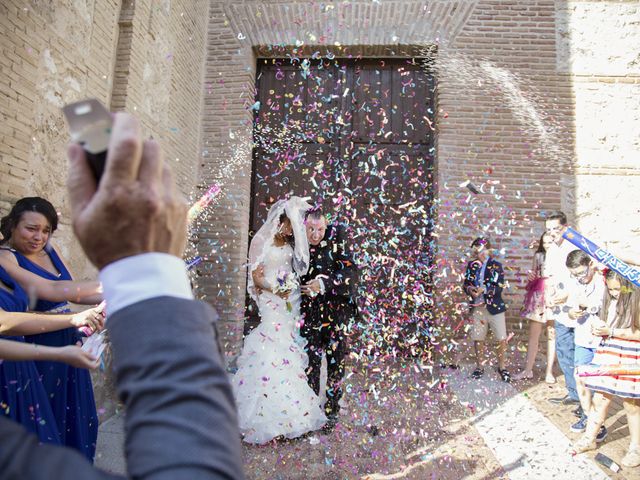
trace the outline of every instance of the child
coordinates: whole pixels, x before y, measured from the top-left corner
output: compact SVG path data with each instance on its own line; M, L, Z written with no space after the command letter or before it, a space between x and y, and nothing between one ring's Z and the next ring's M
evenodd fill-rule
M591 363L597 347L601 341L601 337L593 335L592 329L600 324L599 318L605 287L603 278L596 268L595 263L589 255L579 248L570 252L566 260L566 265L573 280L569 285L570 289L564 312L574 324L574 366L587 365ZM592 413L592 393L585 385L582 377L575 375L576 387L582 409L580 419L570 427L573 432L582 432L586 429L588 416ZM603 425L596 438L598 442L603 441L607 435L607 430Z
M554 322L546 319L545 304L545 266L546 252L553 242L552 236L546 233L541 236L533 261L533 266L526 289L526 293L521 315L529 320L529 336L526 363L524 369L513 378L516 380L529 379L533 378L533 368L538 349L540 334L545 323L547 327L547 363L545 379L546 383L552 384L556 382L552 372L555 359L555 337Z
M498 344L496 355L498 363L497 371L504 382L511 382L510 374L505 366L505 357L507 333L506 328L505 312L507 308L502 298L502 292L504 285L504 275L502 265L490 256L491 245L488 239L481 237L474 239L471 245L475 258L468 263L465 275L464 289L471 299L471 309L473 321L473 327L471 331L471 338L474 342L476 361L476 367L472 374L473 378L480 379L484 373L484 346L489 325Z
M606 288L601 313L602 323L593 327L593 333L604 339L594 355L593 363L599 365L619 365L624 364L637 365L640 361L640 289L613 271L605 272ZM638 402L640 395L640 386L637 376L628 375L601 376L585 377L585 385L595 392L593 401L594 405L593 413L589 417L586 432L574 445L573 452L578 453L596 449L595 437L606 417L613 396L623 397L623 404L627 417L630 436L629 450L620 463L626 467L635 467L640 465L640 406Z

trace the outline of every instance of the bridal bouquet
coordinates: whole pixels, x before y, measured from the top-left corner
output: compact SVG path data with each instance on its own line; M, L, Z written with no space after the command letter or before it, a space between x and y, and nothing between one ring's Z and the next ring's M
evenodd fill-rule
M289 293L293 291L297 288L299 283L296 275L294 272L286 271L279 271L276 277L276 284L273 290L276 295L280 294ZM292 307L291 303L287 299L286 305L288 313L292 311Z

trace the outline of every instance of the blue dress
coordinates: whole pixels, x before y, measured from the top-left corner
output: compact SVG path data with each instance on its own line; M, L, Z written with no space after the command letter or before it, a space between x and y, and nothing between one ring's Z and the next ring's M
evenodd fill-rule
M42 377L42 382L49 396L63 444L79 451L91 461L94 459L98 429L98 420L91 378L88 369L79 369L59 362L42 361L34 363ZM54 249L47 246L46 250L59 275L54 274L34 263L18 252L12 250L20 266L48 280L73 280L69 272ZM57 347L76 344L81 338L77 329L69 328L63 330L24 337L28 342ZM55 309L62 312L67 302L55 302L38 300L33 311L45 312Z
M41 443L61 444L61 439L57 425L47 394L41 381L40 376L33 361L0 361L0 414L21 424L29 431L37 435ZM26 293L0 266L0 280L11 292L0 288L0 309L9 312L25 312L28 305L28 298ZM0 338L24 343L26 339L22 336L8 336L0 335Z

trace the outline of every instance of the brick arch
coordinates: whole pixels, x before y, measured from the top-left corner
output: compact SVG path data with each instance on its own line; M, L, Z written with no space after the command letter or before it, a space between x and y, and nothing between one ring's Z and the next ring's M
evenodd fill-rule
M395 0L382 2L352 1L347 3L325 4L313 2L279 1L267 2L251 0L243 2L235 2L224 9L234 31L252 45L277 45L283 42L294 44L297 39L309 44L354 45L406 45L435 43L444 45L453 44L479 0L438 0L427 2L416 0ZM281 37L284 28L288 37Z

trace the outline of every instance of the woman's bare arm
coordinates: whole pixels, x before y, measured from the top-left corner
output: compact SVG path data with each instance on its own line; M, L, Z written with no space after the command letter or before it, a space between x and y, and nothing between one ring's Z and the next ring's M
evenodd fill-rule
M0 335L31 335L59 330L71 327L89 326L93 330L101 330L103 326L102 307L103 306L86 310L82 312L74 314L51 314L24 312L7 312L0 309Z
M264 273L264 265L260 263L257 267L252 270L252 277L254 284L257 288L261 290L272 291L270 287L266 281Z
M21 267L11 252L5 250L0 252L0 266L4 268L11 277L17 282L31 295L44 300L59 302L66 301L83 304L99 304L102 300L102 288L100 283L96 281L57 281L45 279Z
M0 359L12 361L23 361L34 360L39 361L43 360L64 362L79 368L96 368L98 365L97 360L88 353L76 346L52 347L35 344L18 342L2 339L0 339Z
M614 328L609 330L612 331L611 336L615 338L618 338L626 340L636 340L636 341L640 340L640 329L635 331L635 332L631 330L631 328Z

